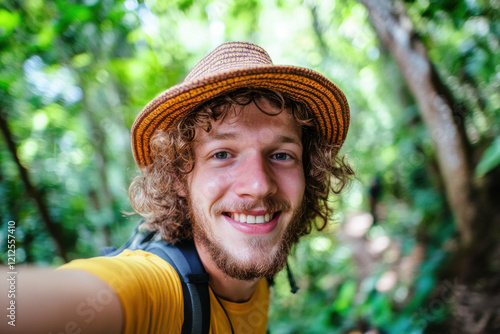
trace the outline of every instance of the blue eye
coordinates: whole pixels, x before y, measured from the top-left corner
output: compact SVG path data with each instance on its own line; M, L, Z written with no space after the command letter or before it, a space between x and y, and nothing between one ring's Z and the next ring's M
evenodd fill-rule
M274 154L272 157L277 160L287 160L289 157L290 156L286 153L276 153L278 154Z
M217 159L225 159L229 158L229 154L230 153L222 151L224 152L219 152L213 155Z

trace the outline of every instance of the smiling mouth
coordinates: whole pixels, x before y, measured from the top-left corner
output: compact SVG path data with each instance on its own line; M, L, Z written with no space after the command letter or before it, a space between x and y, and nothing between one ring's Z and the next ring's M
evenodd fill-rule
M268 213L267 213L263 215L252 215L241 213L228 212L224 212L223 214L237 222L249 224L261 224L268 223L276 217L280 212Z

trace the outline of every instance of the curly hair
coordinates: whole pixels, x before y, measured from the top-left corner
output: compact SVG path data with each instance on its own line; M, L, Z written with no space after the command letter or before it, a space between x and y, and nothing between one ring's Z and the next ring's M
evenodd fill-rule
M188 200L177 193L185 186L187 177L194 167L194 158L193 143L196 132L200 129L209 132L214 121L225 119L229 112L236 112L235 106L244 106L253 102L263 113L270 114L259 106L259 101L266 100L280 111L277 114L287 109L302 128L303 156L303 165L305 177L304 209L303 218L294 241L298 240L301 236L310 233L314 226L319 230L324 229L333 210L327 201L331 193L340 193L354 174L346 160L337 156L339 147L327 143L320 138L314 125L314 119L304 105L291 99L278 91L244 88L211 100L202 105L179 121L177 126L167 131L157 131L151 141L151 148L153 163L142 169L142 173L134 178L129 189L129 197L134 211L145 218L144 227L153 230L160 230L163 239L172 243L192 239L192 226L190 222Z

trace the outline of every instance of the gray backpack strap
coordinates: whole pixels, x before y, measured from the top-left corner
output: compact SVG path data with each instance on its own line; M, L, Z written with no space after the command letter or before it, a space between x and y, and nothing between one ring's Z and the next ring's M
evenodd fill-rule
M126 249L135 250L140 249L155 254L170 264L175 269L179 276L182 284L184 303L184 321L181 334L208 334L210 326L210 299L208 285L209 277L204 268L195 246L193 242L186 242L173 245L163 241L155 240L157 232L152 232L145 234L140 234L136 228L133 235L123 246L118 249L111 247L101 249L101 255L106 256L116 256Z
M183 243L172 245L163 241L156 241L149 244L144 250L159 256L170 264L175 269L179 276L182 284L184 300L184 322L182 328L182 334L208 334L210 326L210 300L208 286L209 277L205 270L193 243Z

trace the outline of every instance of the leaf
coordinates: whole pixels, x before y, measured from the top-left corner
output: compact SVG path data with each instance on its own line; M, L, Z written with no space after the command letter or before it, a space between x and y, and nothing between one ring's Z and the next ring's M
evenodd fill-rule
M56 32L53 25L49 23L47 24L41 28L36 38L37 45L42 49L45 50L51 47L54 40L56 36Z
M476 167L475 173L477 177L482 177L490 171L497 167L500 163L500 137L497 137L484 152L481 159Z
M356 280L349 280L343 284L340 288L339 294L333 306L333 308L339 312L343 312L349 309L356 293Z
M10 34L20 22L20 18L18 14L16 13L12 13L4 9L0 9L0 36L5 36L10 35Z

